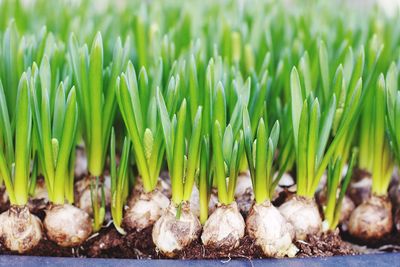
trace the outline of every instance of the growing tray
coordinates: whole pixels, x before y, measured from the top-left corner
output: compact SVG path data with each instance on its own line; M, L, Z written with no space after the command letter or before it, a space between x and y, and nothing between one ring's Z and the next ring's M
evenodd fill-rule
M377 266L381 267L390 266L400 266L400 253L383 253L381 254L373 254L350 256L340 256L317 258L304 258L282 259L258 259L254 260L240 259L200 260L167 260L169 259L159 260L111 259L89 258L73 258L51 257L19 256L0 256L0 266L11 266L15 267L24 266L42 267L49 266L65 267L84 266L98 266L102 267L109 266L117 267L140 266L146 266L169 267L174 266L178 267L183 266L227 266L231 267L260 266L292 266L299 267L322 266L326 267L349 266Z

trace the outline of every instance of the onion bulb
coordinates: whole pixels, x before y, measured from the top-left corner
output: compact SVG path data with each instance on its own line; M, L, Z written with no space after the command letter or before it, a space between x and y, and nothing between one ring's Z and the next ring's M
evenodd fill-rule
M322 226L322 222L317 205L313 199L309 199L302 197L298 196L294 196L294 197L280 206L279 210L284 217L293 225L295 232L295 238L298 240L305 240L308 235L320 234Z
M201 230L201 225L199 220L190 210L190 203L182 203L179 219L177 216L177 208L172 202L170 205L164 212L162 216L157 220L153 227L152 238L154 243L161 253L169 257L173 257L177 251L181 250L198 238Z
M27 206L11 206L8 211L3 212L0 216L0 233L4 244L8 249L12 251L16 251L22 253L32 250L40 241L42 237L42 225L40 219L34 215L30 213L30 212Z
M89 237L92 232L92 223L88 213L72 205L68 204L62 205L53 205L49 207L46 211L46 215L44 221L44 226L46 230L47 235L49 239L55 242L60 246L65 247L72 247L80 245Z
M219 204L215 211L211 215L207 220L204 226L203 231L201 238L204 245L208 247L216 247L214 248L222 247L229 250L239 246L240 240L244 235L245 229L245 223L243 217L239 211L238 206L236 202L232 202L231 204L227 205Z
M260 246L266 256L271 257L281 258L286 256L293 257L295 256L298 250L292 242L295 236L295 232L293 226L285 218L275 206L268 200L261 204L254 203L246 220L246 228L250 237L255 240L256 244Z

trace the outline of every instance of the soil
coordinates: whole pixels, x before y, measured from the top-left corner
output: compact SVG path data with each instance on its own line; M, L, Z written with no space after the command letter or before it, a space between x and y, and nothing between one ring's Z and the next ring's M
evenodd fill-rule
M341 255L354 255L358 253L352 248L351 244L343 242L340 236L339 231L334 232L329 232L325 233L320 236L307 236L306 241L296 241L295 244L300 250L297 256L300 257L321 257Z

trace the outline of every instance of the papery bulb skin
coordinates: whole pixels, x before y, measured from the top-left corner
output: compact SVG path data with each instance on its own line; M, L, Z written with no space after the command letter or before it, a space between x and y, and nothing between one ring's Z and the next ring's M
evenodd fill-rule
M34 215L30 213L28 206L11 206L8 210L0 214L0 234L3 240L3 244L10 250L20 253L28 252L38 245L42 237L42 224L39 218Z
M352 200L355 205L358 206L364 202L368 200L371 195L371 191L372 181L371 175L367 172L359 170L357 170L357 172L355 176L358 178L356 181L352 181L349 186L348 190L348 194L349 196ZM358 176L356 175L359 174Z
M268 200L260 204L254 203L246 220L246 228L247 232L257 245L261 247L266 257L281 258L287 256L294 257L298 251L296 247L292 242L295 236L295 232L293 227L285 218L275 206Z
M200 215L200 200L199 191L196 186L193 186L193 188L190 200L190 209L198 218ZM211 214L214 212L218 203L218 199L216 195L213 193L211 193L208 205L208 213Z
M88 163L86 154L84 148L80 146L79 145L76 149L76 156L74 172L74 177L82 177L86 175L87 175L87 171Z
M282 176L278 183L274 191L274 193L272 197L272 201L285 202L285 201L293 196L297 190L297 186L294 179L291 174L286 172ZM278 174L279 173L275 173L274 179Z
M156 222L153 227L152 234L153 242L161 253L168 257L172 257L176 255L176 252L181 250L187 246L199 237L201 230L201 225L199 219L191 212L189 203L182 203L180 217L177 219L177 208L172 202L169 207L165 210L163 214Z
M76 199L77 207L83 210L89 214L89 215L93 215L92 203L91 196L91 182L92 180L95 187L96 179L88 176L81 180L77 182L75 186L77 193L75 197ZM99 187L97 191L97 196L100 203L100 201L102 196L102 192L101 187L102 185L104 187L105 199L106 206L109 206L111 202L111 177L107 175L102 178L99 183Z
M240 243L240 239L244 236L245 230L245 223L243 217L239 211L238 206L236 202L232 202L231 204L227 205L219 204L215 211L213 212L207 220L203 228L203 232L201 238L203 243L206 247L219 248L223 248L227 250L230 250L237 247Z
M92 232L92 222L87 212L84 211L72 205L68 204L62 205L53 205L49 207L46 211L46 215L44 221L44 225L48 238L56 243L60 246L65 247L73 247L78 246L85 242Z
M349 221L351 215L355 208L355 205L351 198L345 195L342 202L341 212L340 216L339 223L345 223Z
M318 207L314 200L298 196L294 196L294 197L280 206L279 210L289 223L293 225L295 232L295 239L300 240L305 240L308 235L317 235L321 233L322 223L321 217L319 213Z
M39 179L36 184L35 188L34 197L36 199L44 199L47 203L48 201L48 192L45 183L44 179Z
M352 213L349 222L349 233L354 237L360 240L365 241L370 241L377 240L387 235L391 232L393 227L392 208L391 202L385 197L371 196L369 200L363 203L356 208Z
M239 173L235 190L235 196L236 202L240 211L241 212L246 215L249 211L253 202L254 198L252 183L249 171L247 171Z
M134 229L138 231L153 225L161 216L168 207L170 202L168 198L157 189L153 191L148 193L142 192L133 196L130 201L127 209L126 209L123 221L124 226L130 229Z

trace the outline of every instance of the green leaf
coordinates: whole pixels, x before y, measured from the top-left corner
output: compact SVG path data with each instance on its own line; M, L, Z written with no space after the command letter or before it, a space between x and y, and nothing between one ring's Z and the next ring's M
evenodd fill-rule
M28 200L28 180L30 168L30 161L29 161L31 153L31 129L32 123L30 106L30 90L29 88L27 75L25 72L21 78L19 83L17 100L19 104L19 110L16 114L16 123L15 146L15 177L14 181L15 199L17 205L26 205Z
M202 126L202 108L198 107L195 118L193 126L193 130L192 135L190 139L188 151L188 161L186 174L184 188L184 193L183 200L190 200L191 195L195 178L196 171L198 167L199 163L201 141L202 133L201 134Z
M334 95L331 100L328 108L326 111L322 116L321 126L317 143L317 152L316 156L317 156L316 160L318 165L321 162L329 137L332 128L334 116L335 115L336 103L336 98Z
M186 111L186 100L184 99L179 110L177 120L176 136L175 138L173 150L173 161L171 165L173 169L170 169L171 174L172 197L172 201L177 205L181 203L183 199L183 184L184 164L183 164L185 152L185 133Z
M297 71L295 67L293 67L290 76L291 99L292 117L293 132L294 136L295 144L296 149L298 149L299 143L299 133L300 117L302 113L303 105L303 99L302 94L299 77Z
M161 123L163 130L166 147L167 161L168 165L168 169L171 170L172 169L173 151L173 141L171 131L172 133L171 127L171 123L167 109L165 104L164 99L159 89L157 91L157 99L158 107Z
M120 78L121 79L117 79L117 86L116 90L117 100L120 110L131 140L133 143L133 149L137 166L139 170L140 175L142 176L144 189L147 192L151 190L152 188L150 180L150 175L146 158L145 151L142 140L143 136L139 134L133 109L132 104L132 97L130 89L129 90L130 85L127 78L125 74L122 74Z
M72 149L75 144L75 135L77 126L78 114L77 109L75 88L72 88L68 96L67 101L65 114L65 120L63 130L62 137L59 142L59 151L57 161L57 165L55 173L54 192L54 198L53 202L56 204L64 204L65 198L65 177L68 171L68 164Z
M97 33L92 45L90 56L89 73L89 93L90 101L89 108L91 124L90 130L90 142L88 152L88 159L89 157L88 168L92 176L100 176L102 173L102 159L104 151L103 152L102 125L103 111L102 107L103 101L102 97L103 89L103 44L101 34Z
M147 162L149 162L149 161L151 157L153 146L154 141L152 133L150 129L146 128L145 132L144 133L143 144L144 142L144 151Z
M309 112L308 103L305 99L301 113L299 124L298 140L297 155L297 194L301 196L308 196L308 181L313 177L308 177L307 172L307 155L308 142L309 128Z
M222 142L222 137L220 123L216 120L214 124L212 135L212 145L214 152L214 174L216 178L218 190L218 196L219 202L224 204L228 204L228 195L226 186L226 182L225 167L224 168L225 163L223 159Z
M318 142L318 137L319 139L318 133L320 117L320 111L318 99L315 99L312 104L311 108L311 112L309 116L309 124L307 146L307 178L308 176L307 183L307 188L308 192L310 192L315 173L316 169L317 154L316 154Z
M232 151L234 140L232 128L230 124L226 127L223 137L222 147L223 151L223 157L227 164L228 165L230 165L230 163Z
M55 98L53 118L52 136L57 139L61 139L64 122L65 112L65 91L63 83L61 83L57 89ZM47 93L43 91L42 94L42 109L43 123L49 123L50 112L50 105L48 108L49 103L49 99ZM48 137L49 132L48 125L43 127L43 134Z
M9 114L8 112L5 94L4 93L4 89L0 79L0 132L4 139L4 143L5 157L6 161L9 166L11 165L14 159L14 148L12 138L12 134Z
M255 177L255 163L253 160L253 137L251 128L251 124L249 114L246 106L243 111L243 124L244 140L244 144L246 155L247 160L251 178L252 178L252 183L254 186L255 182L252 177Z
M214 107L213 113L214 119L215 122L217 120L220 124L221 125L225 126L226 124L226 105L225 100L224 89L222 85L222 83L218 83L218 85L216 91Z
M255 183L254 192L257 203L263 203L267 196L267 179L266 175L267 153L267 139L264 122L261 117L258 127L257 134L256 153L255 176Z
M329 87L330 83L329 76L329 63L328 52L325 43L322 41L320 41L319 48L319 62L323 89L325 102L326 102L328 98L330 93L330 89Z

